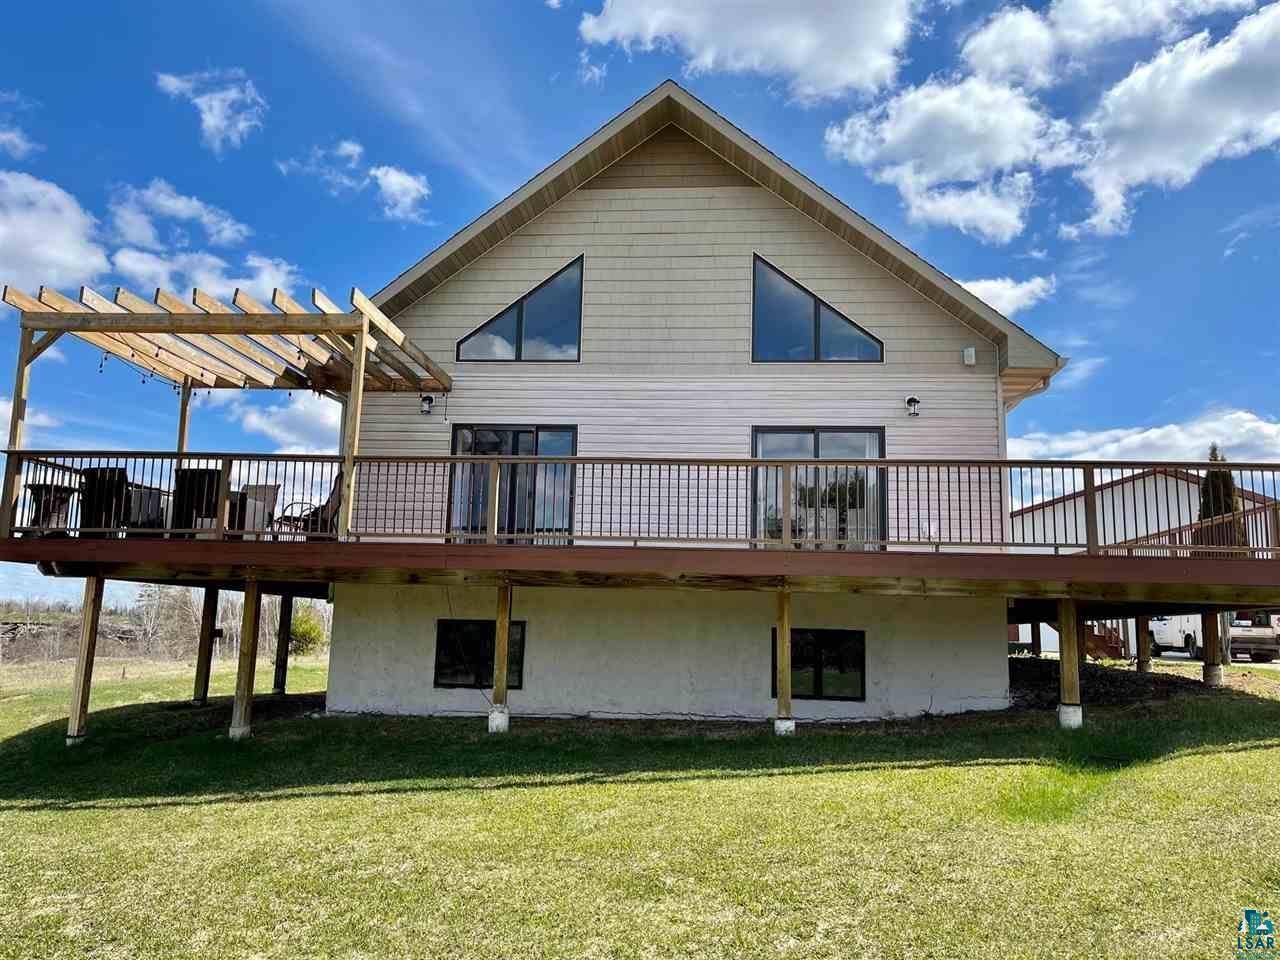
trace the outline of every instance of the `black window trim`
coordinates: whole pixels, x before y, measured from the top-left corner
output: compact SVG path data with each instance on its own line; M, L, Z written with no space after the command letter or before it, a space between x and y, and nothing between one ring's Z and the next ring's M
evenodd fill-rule
M879 438L879 455L875 459L887 459L886 444L886 430L885 426L802 424L798 425L775 424L751 427L751 458L759 458L758 437L763 434L787 434L809 432L814 433L814 463L821 462L821 432L870 433L877 434ZM883 537L888 535L888 483L887 468L881 466L878 470L881 492L881 500L879 521ZM751 510L752 522L752 538L758 536L757 528L759 508L757 484L753 482ZM878 549L887 549L882 545Z
M440 681L438 676L439 666L439 632L442 624L452 622L474 622L493 623L496 631L496 620L482 617L438 617L435 621L436 631L433 661L433 689L451 689L488 690L490 686L475 684L444 682ZM512 627L519 626L522 638L520 680L518 684L508 683L507 690L523 690L524 656L527 649L528 634L527 629L527 621L514 619L510 621Z
M475 328L455 342L455 363L581 363L585 273L585 252L579 255ZM576 357L569 359L534 358L528 359L523 358L524 321L524 304L527 299L577 264L581 264L579 291L579 311L577 332ZM462 346L491 323L512 309L516 309L515 357L510 359L492 357L465 359L461 357Z
M757 252L753 252L752 272L751 325L752 355L751 362L764 364L787 363L881 364L886 363L884 343L881 339L805 286ZM813 356L809 358L793 359L760 359L756 350L756 261L760 262L798 289L813 299ZM877 344L880 354L878 360L838 359L823 359L821 355L821 310L824 306L833 313L850 324Z
M536 457L538 434L543 431L566 431L572 433L572 447L570 455L575 458L578 454L579 427L575 424L484 423L463 423L452 424L450 448L450 456L458 456L456 449L459 432L463 430L529 431L534 433ZM564 534L567 538L566 545L572 545L574 511L576 506L576 465L570 466L568 512L569 528ZM451 464L446 506L446 516L451 529L453 523L454 489L453 472L458 465ZM451 530L450 536L465 536L466 534ZM548 535L559 536L559 531ZM534 483L538 472L534 471Z
M846 702L866 702L867 684L866 654L867 638L867 630L860 628L826 627L793 627L791 628L793 645L796 631L805 631L815 633L846 633L860 635L862 642L862 695L857 697L841 696L826 696L819 693L812 695L795 693L793 683L792 700ZM777 699L777 628L775 624L770 633L771 665L771 697ZM816 670L814 686L816 691L821 691L821 670Z

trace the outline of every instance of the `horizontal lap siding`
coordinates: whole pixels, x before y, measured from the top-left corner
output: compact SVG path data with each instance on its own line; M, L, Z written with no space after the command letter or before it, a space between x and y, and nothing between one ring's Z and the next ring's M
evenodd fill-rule
M620 164L557 205L395 318L405 332L454 375L454 391L424 418L413 395L376 394L365 397L360 452L370 455L447 455L453 423L576 424L580 456L750 457L752 426L803 425L884 426L889 457L990 458L999 454L995 347L775 196L756 186L736 185L717 158L676 138L644 154L627 170ZM885 364L751 364L752 259L757 252L885 342ZM574 364L454 363L455 343L580 254L585 255L582 362ZM664 149L671 163L697 168L689 185L674 186L666 173L637 182L637 169L662 168ZM425 496L417 483L401 478L387 485L409 500ZM910 393L922 398L920 417L906 418L903 400ZM977 366L963 366L962 350L976 347Z

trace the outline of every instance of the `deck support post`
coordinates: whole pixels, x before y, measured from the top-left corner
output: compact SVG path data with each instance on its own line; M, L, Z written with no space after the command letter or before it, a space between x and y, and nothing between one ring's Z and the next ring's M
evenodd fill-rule
M1136 667L1138 673L1152 673L1150 634L1150 623L1148 617L1138 617L1135 619L1136 635L1135 641L1136 647L1136 656L1137 660Z
M1085 665L1087 657L1087 645L1092 629L1088 621L1080 619L1077 622L1077 651L1078 661L1080 665Z
M203 705L207 702L211 672L211 667L219 601L219 588L205 588L203 599L196 660L194 687L192 701L193 705Z
M286 693L289 648L292 626L294 597L290 594L282 594L280 597L273 685L273 695L282 696Z
M100 615L104 589L104 578L99 575L86 578L82 608L78 651L72 682L71 699L66 740L67 746L74 746L83 740L86 732L88 707Z
M495 622L495 642L492 703L488 721L489 733L507 733L509 728L508 685L508 658L512 595L512 589L509 581L503 580L497 587L497 606Z
M1221 687L1223 683L1222 647L1219 615L1217 611L1201 613L1201 632L1203 640L1203 683L1208 687Z
M1038 621L1033 621L1030 626L1031 644L1031 651L1032 655L1038 658L1042 655L1042 640L1041 623Z
M1065 729L1079 729L1083 723L1080 683L1080 659L1077 649L1080 642L1080 632L1077 605L1074 599L1059 599L1058 604L1058 620L1060 676L1060 700L1058 712L1060 726Z
M250 736L251 718L260 616L260 584L256 581L247 581L245 585L237 677L229 736L233 741Z
M777 592L776 649L776 664L777 710L774 725L775 734L782 736L792 735L795 731L795 721L792 714L791 657L791 592L784 588Z

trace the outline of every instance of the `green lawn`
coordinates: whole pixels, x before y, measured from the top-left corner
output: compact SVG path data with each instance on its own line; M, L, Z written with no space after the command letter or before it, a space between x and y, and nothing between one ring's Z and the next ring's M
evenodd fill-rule
M190 696L190 669L100 662L85 745L65 749L66 671L0 669L0 956L9 957L840 957L1232 957L1242 908L1280 909L1280 681L1255 674L1245 690L1090 711L1085 732L1061 734L1048 712L813 730L780 741L761 728L514 722L510 737L488 737L482 721L315 716L316 696L259 701L252 741L226 741L227 699L200 710L178 702ZM293 665L291 689L322 690L323 665ZM215 675L214 693L230 691L231 666Z

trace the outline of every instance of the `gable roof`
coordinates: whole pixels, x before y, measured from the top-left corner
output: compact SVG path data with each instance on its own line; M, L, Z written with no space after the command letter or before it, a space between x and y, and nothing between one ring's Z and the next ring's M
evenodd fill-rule
M389 315L396 315L665 127L674 124L764 188L777 195L999 347L1001 377L1008 405L1047 387L1050 378L1065 365L1065 359L802 174L674 82L668 79L393 280L372 299Z

